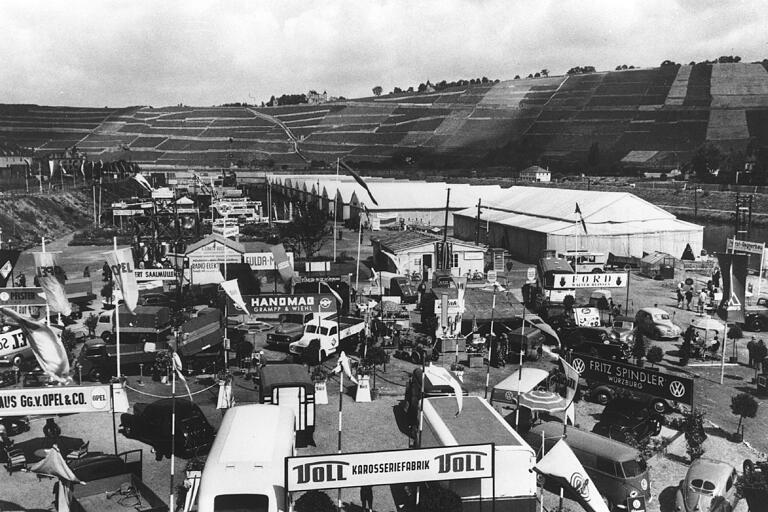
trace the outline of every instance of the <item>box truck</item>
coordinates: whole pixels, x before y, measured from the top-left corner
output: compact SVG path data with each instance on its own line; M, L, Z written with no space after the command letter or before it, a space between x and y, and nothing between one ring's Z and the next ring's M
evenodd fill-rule
M511 427L483 398L472 396L464 397L462 412L457 415L457 401L455 396L424 398L423 405L424 420L420 447L424 448L489 443L494 443L494 482L490 479L478 479L458 480L438 483L449 488L461 498L464 512L491 510L491 502L495 499L495 511L500 512L535 512L537 503L536 492L536 475L532 470L536 462L535 451Z

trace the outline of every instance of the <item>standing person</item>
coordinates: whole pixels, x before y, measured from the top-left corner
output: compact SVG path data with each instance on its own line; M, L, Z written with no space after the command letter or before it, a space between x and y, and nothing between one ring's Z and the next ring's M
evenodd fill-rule
M763 373L765 370L765 359L768 354L768 349L762 339L760 339L757 344L755 350L756 367L759 373Z
M645 337L638 331L636 331L635 336L632 354L635 358L637 367L643 367L643 360L647 353L647 343Z
M694 293L694 289L691 285L685 293L686 305L687 310L690 311L691 309L690 305L693 298Z
M373 512L373 495L372 486L360 486L360 492L361 506L364 512Z
M57 444L60 436L61 436L61 429L56 423L53 418L48 418L43 428L43 432L46 442L46 447L50 448Z
M708 296L707 292L705 288L701 288L701 289L698 295L697 312L703 315L704 311L706 302L707 302Z
M755 351L757 344L755 336L752 336L750 340L747 344L748 356L748 366L751 368L755 368L756 357L755 356Z
M682 284L681 282L676 290L677 306L680 309L684 308L683 307L684 302L685 298L682 289Z
M720 288L720 284L721 274L719 267L715 270L712 280L715 288Z

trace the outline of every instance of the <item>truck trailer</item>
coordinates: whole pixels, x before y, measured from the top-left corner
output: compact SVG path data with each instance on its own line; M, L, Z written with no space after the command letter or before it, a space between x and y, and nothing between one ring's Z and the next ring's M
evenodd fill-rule
M438 483L449 488L461 498L464 512L471 512L492 509L491 502L495 501L495 511L500 512L535 512L537 504L536 489L536 475L532 470L536 462L536 453L489 404L482 398L474 396L464 396L462 412L457 415L457 399L453 396L424 398L423 405L424 422L420 438L422 448L494 443L494 479L477 479L457 480Z

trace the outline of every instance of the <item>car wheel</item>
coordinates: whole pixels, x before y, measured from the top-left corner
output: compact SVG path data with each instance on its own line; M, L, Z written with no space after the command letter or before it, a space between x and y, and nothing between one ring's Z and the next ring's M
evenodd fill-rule
M122 425L123 435L127 438L133 438L134 430L133 425L127 422Z
M101 379L101 371L97 368L93 368L88 372L87 379L93 381L100 381Z
M748 459L745 459L743 463L743 471L744 475L752 475L754 472L754 464L752 460Z
M659 414L664 414L667 412L667 408L668 406L666 402L662 400L656 400L652 402L651 406L654 412L658 413Z
M763 323L760 318L753 318L750 323L750 327L752 331L759 332L763 331Z
M594 398L597 403L601 405L605 405L609 403L611 399L611 397L607 392L603 391L600 391L596 393Z
M109 331L104 331L101 335L102 340L106 343L110 343L112 339L113 334Z
M21 365L23 360L21 356L19 355L17 355L13 357L12 361L12 365L15 367L20 368Z

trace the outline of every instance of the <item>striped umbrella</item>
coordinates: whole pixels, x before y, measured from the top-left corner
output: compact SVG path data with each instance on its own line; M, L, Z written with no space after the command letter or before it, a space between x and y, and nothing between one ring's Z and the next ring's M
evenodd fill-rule
M519 405L527 408L533 411L551 412L562 411L566 409L567 405L566 399L562 397L558 394L550 391L542 390L533 390L521 395L519 399Z

